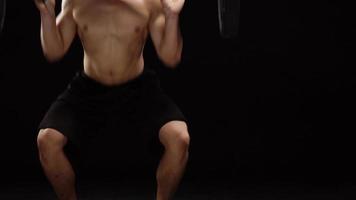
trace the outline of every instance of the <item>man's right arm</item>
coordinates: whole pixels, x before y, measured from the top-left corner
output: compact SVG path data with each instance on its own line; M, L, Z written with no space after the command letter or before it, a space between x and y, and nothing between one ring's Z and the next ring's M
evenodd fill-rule
M55 11L55 0L34 0L40 12L41 18L41 40L43 52L48 61L53 62L60 60L65 54L68 50L75 36L76 32L76 26L75 22L73 18L72 9L72 5L71 0L62 0L62 10L60 14L56 18Z

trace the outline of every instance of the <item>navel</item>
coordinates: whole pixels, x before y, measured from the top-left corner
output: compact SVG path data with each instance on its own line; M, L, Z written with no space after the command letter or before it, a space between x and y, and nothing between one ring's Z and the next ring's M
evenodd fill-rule
M134 30L136 34L137 33L140 33L141 32L141 28L138 26L136 26Z
M88 25L85 24L83 27L83 31L87 32L88 30Z

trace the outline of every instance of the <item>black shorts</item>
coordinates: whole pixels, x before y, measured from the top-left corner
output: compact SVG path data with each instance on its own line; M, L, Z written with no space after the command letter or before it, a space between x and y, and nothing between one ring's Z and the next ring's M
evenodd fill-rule
M82 71L77 72L73 79L68 85L65 91L57 97L50 107L40 124L39 129L51 128L60 132L66 136L70 142L77 146L81 146L87 142L101 137L105 137L110 134L119 137L124 134L133 136L137 140L158 139L158 134L161 127L166 123L174 120L185 121L186 119L178 107L161 89L159 80L156 73L146 68L138 77L126 83L115 86L106 86L90 78Z

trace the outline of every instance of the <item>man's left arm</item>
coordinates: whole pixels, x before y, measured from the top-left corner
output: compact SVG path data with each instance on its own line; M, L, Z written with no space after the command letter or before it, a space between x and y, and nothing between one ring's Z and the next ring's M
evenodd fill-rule
M184 0L158 0L159 4L154 8L156 8L151 17L149 26L150 32L151 37L156 50L159 57L166 66L173 68L178 65L181 59L182 50L183 46L183 41L179 25L179 14L182 9L184 4Z

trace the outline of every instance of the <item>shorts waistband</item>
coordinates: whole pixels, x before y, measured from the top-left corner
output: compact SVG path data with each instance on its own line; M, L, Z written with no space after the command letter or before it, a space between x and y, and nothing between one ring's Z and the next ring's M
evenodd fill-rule
M138 76L126 82L115 85L106 85L90 77L82 70L78 71L71 84L72 88L75 89L81 88L82 91L87 91L91 93L100 93L113 90L117 91L118 90L124 90L130 88L135 88L135 87L140 85L143 81L152 76L155 76L155 72L153 70L145 69L138 75Z

